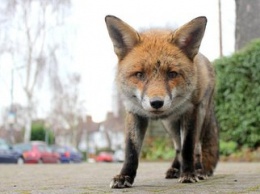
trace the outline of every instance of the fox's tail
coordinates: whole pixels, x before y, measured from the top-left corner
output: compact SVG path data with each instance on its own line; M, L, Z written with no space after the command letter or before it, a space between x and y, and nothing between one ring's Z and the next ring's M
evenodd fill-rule
M205 171L208 176L212 176L215 168L219 159L219 127L215 116L213 103L212 102L209 113L206 117L203 127L204 134L202 140L202 160L203 166Z

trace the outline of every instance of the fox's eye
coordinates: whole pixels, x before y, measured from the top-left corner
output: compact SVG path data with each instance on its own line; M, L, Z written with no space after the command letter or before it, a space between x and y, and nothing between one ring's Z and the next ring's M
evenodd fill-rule
M167 73L167 75L169 79L173 79L177 77L178 75L179 74L175 71L171 71Z
M144 80L145 76L143 72L136 72L135 75L139 80Z

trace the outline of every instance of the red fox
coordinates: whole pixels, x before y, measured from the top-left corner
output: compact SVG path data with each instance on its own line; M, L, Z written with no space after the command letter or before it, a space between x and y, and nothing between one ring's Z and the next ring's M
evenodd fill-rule
M139 161L139 156L146 131L149 119L161 119L166 131L171 135L175 149L176 155L171 166L166 173L166 178L179 178L179 183L191 183L203 180L212 175L218 161L219 156L218 127L214 112L214 98L215 76L214 70L208 59L199 52L200 45L205 31L207 21L206 17L199 17L192 20L186 24L175 30L168 30L154 29L142 32L138 32L133 28L123 21L116 17L108 15L105 19L109 35L112 41L115 53L118 58L118 64L116 80L120 91L125 100L126 112L126 147L125 160L120 173L111 180L110 188L118 188L131 187L135 179Z

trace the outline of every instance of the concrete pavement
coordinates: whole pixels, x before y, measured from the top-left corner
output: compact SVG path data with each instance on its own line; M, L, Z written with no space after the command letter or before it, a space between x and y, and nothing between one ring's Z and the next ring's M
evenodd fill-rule
M110 189L109 185L111 178L119 172L122 164L118 163L86 163L78 164L28 165L0 165L0 193L7 194L75 194L102 193L138 193L142 194L159 193L179 193L184 194L189 193L199 194L226 193L230 194L245 193L260 193L260 163L219 163L214 176L204 181L192 184L184 184L178 183L176 179L170 180L164 179L164 175L171 162L141 162L139 166L138 173L133 187L126 189Z

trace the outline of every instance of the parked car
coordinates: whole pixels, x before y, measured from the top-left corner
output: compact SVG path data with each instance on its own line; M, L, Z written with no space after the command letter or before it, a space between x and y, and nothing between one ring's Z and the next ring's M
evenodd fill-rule
M97 155L96 160L96 162L113 162L113 154L109 152L101 152Z
M116 150L113 156L114 163L115 162L123 162L125 157L125 153L124 150L120 149Z
M16 150L20 150L20 152L22 152L24 163L58 163L60 162L59 158L59 154L53 151L51 151L53 150L44 143L46 142L38 141L30 141L32 142L19 144L14 145L14 149Z
M22 158L21 153L13 149L12 146L7 143L4 139L0 139L0 163L23 163L23 159Z
M83 156L81 152L74 147L66 146L62 146L54 145L53 147L52 145L52 150L55 152L59 153L60 158L60 162L63 163L78 163L82 162L83 158Z

